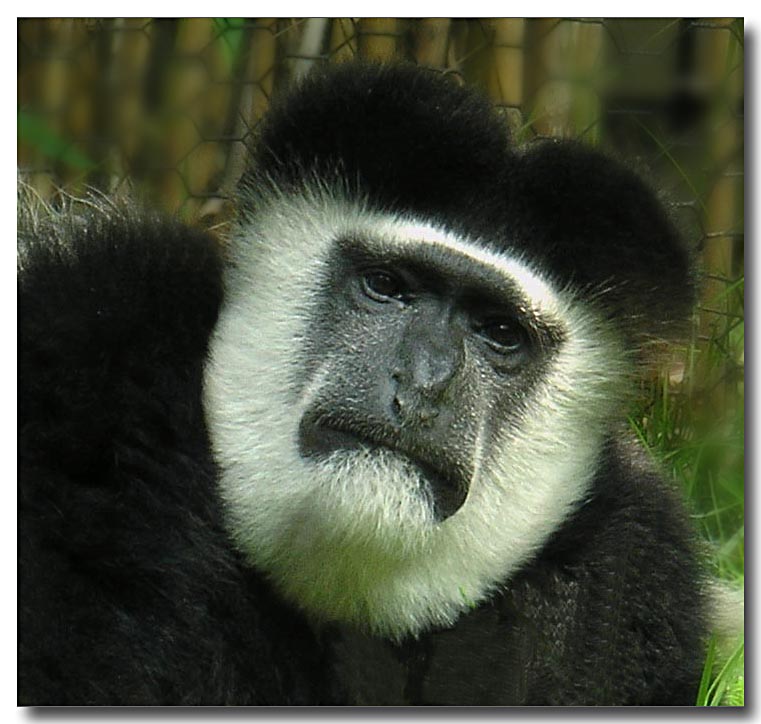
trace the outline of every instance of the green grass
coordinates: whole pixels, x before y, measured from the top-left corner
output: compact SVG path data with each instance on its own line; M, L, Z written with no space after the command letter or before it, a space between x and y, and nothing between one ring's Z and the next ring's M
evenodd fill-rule
M696 702L697 706L744 706L744 642L740 642L728 657L723 662L718 658L716 641L712 638L709 645L703 669L703 674Z
M44 158L59 161L65 165L78 170L89 171L96 167L96 163L73 143L54 131L42 116L28 111L18 110L17 115L17 134L19 141L25 142L42 154Z
M720 303L726 313L711 330L710 339L692 345L684 354L685 368L683 379L675 381L665 374L656 381L642 386L640 395L630 420L633 429L683 489L698 529L707 542L714 576L737 587L744 583L744 394L743 371L744 354L743 279L727 288ZM697 703L702 706L742 706L744 701L744 641L728 653L712 639L707 651Z

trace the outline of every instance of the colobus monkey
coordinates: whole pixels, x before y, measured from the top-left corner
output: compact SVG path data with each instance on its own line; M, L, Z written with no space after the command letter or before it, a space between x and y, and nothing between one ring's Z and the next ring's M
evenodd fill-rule
M103 200L59 211L24 209L19 228L19 700L25 704L447 704L461 705L690 704L695 700L707 630L707 590L697 545L680 501L626 430L627 389L655 344L683 333L695 294L690 257L653 193L625 167L578 143L544 141L517 149L498 114L481 96L435 73L409 66L352 63L316 71L273 107L259 135L238 194L238 218L223 251L201 231Z

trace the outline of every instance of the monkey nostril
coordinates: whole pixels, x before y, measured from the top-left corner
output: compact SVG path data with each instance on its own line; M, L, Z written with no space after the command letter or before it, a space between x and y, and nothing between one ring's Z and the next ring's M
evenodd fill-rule
M439 415L439 411L437 408L428 406L418 410L418 417L421 426L425 428L432 428L436 419Z
M391 401L391 410L394 417L404 424L416 424L425 427L431 427L440 414L440 410L437 406L426 403L420 400L406 400L402 394L396 394Z
M420 418L425 422L432 420L439 416L439 409L432 407L427 407L420 410Z

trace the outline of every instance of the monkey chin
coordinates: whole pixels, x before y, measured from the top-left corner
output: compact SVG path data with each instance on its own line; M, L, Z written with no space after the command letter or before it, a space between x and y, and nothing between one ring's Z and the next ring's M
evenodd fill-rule
M306 499L302 515L311 519L310 533L313 538L309 546L340 546L348 555L351 548L365 556L402 560L421 552L432 533L440 524L431 487L420 467L406 456L386 448L363 446L351 449L339 448L326 457L311 459L308 464L314 469L311 492Z
M440 617L439 593L418 579L441 545L440 537L458 516L438 522L429 485L415 463L389 449L366 447L352 450L338 449L325 458L304 460L311 471L308 494L292 506L287 524L280 526L275 556L260 563L284 596L307 613L317 623L349 623L363 631L398 637L434 623L445 624L451 619Z
M396 458L402 466L402 477L414 479L417 493L431 509L436 522L443 522L459 510L467 498L468 486L462 481L457 480L454 472L441 470L398 445L389 443L386 438L376 439L349 431L340 427L309 424L302 421L299 430L299 452L303 458L321 461L339 461L344 453L359 453L357 458L349 458L357 468L357 478L368 474L374 479L388 474L390 462ZM399 475L391 473L389 482L392 487L390 491L393 496L393 487L408 488L406 484L400 486L396 480ZM365 473L363 467L369 461L376 461L377 469Z

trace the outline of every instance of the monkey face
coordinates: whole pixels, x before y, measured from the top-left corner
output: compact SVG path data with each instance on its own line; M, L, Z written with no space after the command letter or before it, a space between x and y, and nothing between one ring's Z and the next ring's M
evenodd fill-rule
M420 479L419 495L430 504L435 520L442 521L456 513L464 503L481 460L493 449L498 432L517 420L562 339L560 325L544 317L513 280L461 251L435 249L411 236L401 244L388 238L341 238L335 242L306 337L305 366L318 381L311 384L307 407L298 429L301 455L321 460L346 451L363 451L396 456L407 461Z
M231 532L243 552L278 585L282 593L319 620L342 620L394 637L453 620L531 556L570 513L588 491L625 370L619 341L595 311L486 239L466 239L417 218L377 212L327 189L255 199L259 213L240 228L227 281L227 296L213 340L205 377L205 406Z

